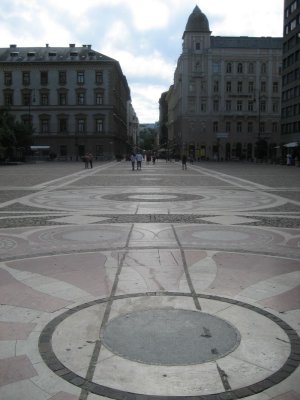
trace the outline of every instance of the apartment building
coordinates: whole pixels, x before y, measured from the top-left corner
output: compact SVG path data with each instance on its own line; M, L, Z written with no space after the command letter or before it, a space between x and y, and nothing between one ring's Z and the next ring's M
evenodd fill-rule
M183 35L182 50L174 75L174 81L165 97L168 103L168 142L173 143L174 151L179 154L188 153L196 158L226 160L233 159L276 158L276 146L280 141L282 47L282 38L260 37L232 37L212 36L207 18L197 5L188 19Z
M18 120L30 125L33 131L34 145L39 146L50 146L51 150L59 157L69 159L78 159L87 151L92 152L94 156L100 159L108 159L118 154L126 154L128 146L128 109L131 102L130 91L126 78L123 74L119 62L92 49L91 45L78 46L71 44L67 47L52 47L47 44L45 47L19 47L14 44L9 47L0 49L0 106L8 107Z

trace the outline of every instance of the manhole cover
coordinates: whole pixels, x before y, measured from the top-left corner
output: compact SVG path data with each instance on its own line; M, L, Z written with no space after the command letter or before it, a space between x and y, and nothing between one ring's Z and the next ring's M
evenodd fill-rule
M103 344L112 352L122 357L132 360L149 364L172 365L180 365L197 364L215 360L233 351L240 344L240 335L236 328L224 320L205 313L186 310L164 309L153 309L131 313L118 317L108 322L101 336Z

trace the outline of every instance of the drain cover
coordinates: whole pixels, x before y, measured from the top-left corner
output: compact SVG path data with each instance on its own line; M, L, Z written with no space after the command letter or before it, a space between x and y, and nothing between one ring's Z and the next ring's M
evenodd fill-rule
M115 318L108 322L101 335L102 342L111 352L128 359L149 364L172 365L185 365L202 363L218 359L233 351L240 344L240 335L236 328L224 320L212 315L196 311L172 309L152 309L132 313Z

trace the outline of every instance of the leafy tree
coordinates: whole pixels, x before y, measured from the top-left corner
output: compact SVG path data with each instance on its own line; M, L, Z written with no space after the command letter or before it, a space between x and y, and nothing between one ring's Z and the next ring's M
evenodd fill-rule
M21 122L15 121L14 115L10 113L9 109L5 108L0 108L0 159L9 159L11 160L16 158L16 153L22 149L23 156L25 151L32 143L32 127L27 124Z

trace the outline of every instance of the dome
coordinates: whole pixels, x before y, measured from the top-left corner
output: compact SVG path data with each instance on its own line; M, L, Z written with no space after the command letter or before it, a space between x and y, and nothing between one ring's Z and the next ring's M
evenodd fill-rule
M209 27L209 25L207 17L203 14L198 6L196 6L193 11L191 15L189 17L188 21L186 25L185 32L210 32Z

